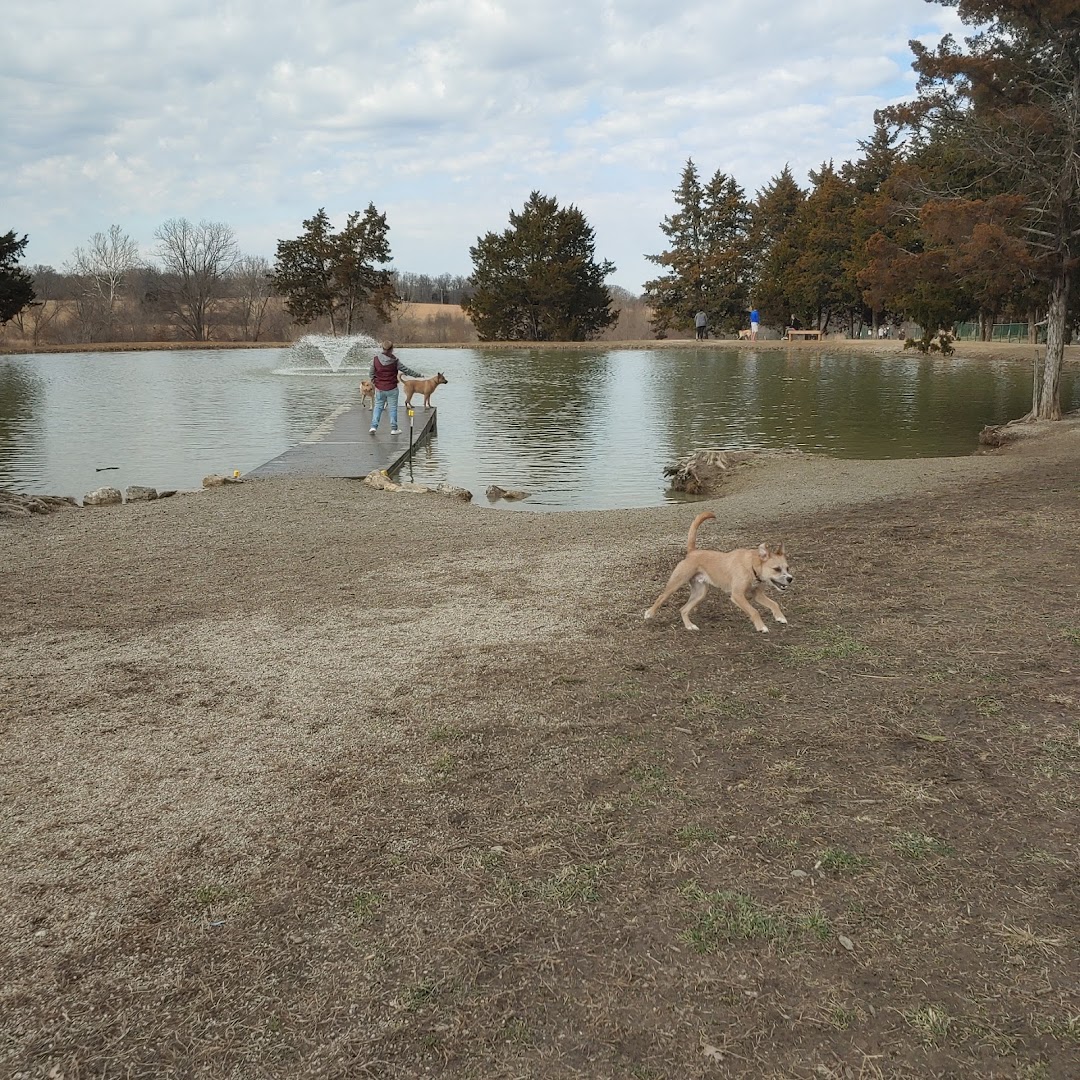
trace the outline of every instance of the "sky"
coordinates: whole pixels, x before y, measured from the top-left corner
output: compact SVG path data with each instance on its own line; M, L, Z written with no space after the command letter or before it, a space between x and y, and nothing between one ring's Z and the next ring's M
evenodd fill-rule
M909 39L935 44L944 32L964 33L952 9L922 0L673 0L291 0L23 0L4 14L0 80L0 230L30 236L22 264L64 267L92 236L117 224L152 262L156 228L174 217L230 224L243 254L273 258L278 240L300 236L304 220L324 206L335 227L370 203L387 216L395 270L469 275L469 249L485 232L502 232L533 190L581 209L595 231L596 257L617 265L608 282L637 293L657 269L645 257L665 250L661 221L676 210L672 194L688 158L706 179L718 170L735 178L750 198L787 164L801 186L824 160L851 161L872 131L874 110L914 94Z

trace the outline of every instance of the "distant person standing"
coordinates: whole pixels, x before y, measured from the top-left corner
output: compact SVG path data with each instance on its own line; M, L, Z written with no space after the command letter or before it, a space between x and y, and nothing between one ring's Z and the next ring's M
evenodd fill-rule
M756 340L759 328L760 318L757 308L750 311L750 331L751 329L750 339L752 342Z
M696 339L700 341L705 339L707 335L707 313L703 310L699 310L695 316L695 321Z
M370 433L375 435L384 410L388 405L390 412L391 435L399 434L398 419L398 373L414 378L421 378L420 374L401 363L393 351L394 345L393 341L383 341L381 352L373 357L369 372L369 378L375 388L374 403Z

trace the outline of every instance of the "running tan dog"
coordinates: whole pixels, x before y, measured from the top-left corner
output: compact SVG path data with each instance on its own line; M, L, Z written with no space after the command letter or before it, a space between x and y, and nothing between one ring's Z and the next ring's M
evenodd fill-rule
M738 336L739 340L750 340L752 332L750 329L740 329L738 332Z
M751 604L751 599L768 609L779 624L788 622L778 604L763 593L764 586L771 585L782 593L793 580L782 544L773 552L763 543L757 549L743 548L728 552L696 549L696 533L704 521L716 518L713 512L705 512L697 516L691 524L687 539L687 555L675 568L665 588L653 605L645 613L645 619L652 619L664 602L683 585L690 584L691 590L688 601L680 610L683 623L688 631L700 629L690 619L690 614L704 598L710 585L727 591L733 603L747 614L759 632L769 632L759 613Z
M432 378L417 380L404 378L401 380L405 395L405 403L408 408L411 404L411 400L415 393L419 393L423 395L425 409L430 408L430 399L437 386L449 382L440 371Z
M369 401L372 409L374 405L374 387L371 381L365 379L361 381L360 385L361 399L362 406Z

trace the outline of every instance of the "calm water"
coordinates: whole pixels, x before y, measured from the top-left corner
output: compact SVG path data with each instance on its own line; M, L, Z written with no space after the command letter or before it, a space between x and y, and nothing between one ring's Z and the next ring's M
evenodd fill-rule
M542 351L400 350L405 363L428 374L441 369L450 381L434 395L440 418L438 438L418 453L412 476L423 483L447 482L471 489L480 503L490 483L534 493L519 509L590 508L655 505L666 501L663 467L696 447L793 448L856 459L970 454L980 427L1022 414L1030 406L1030 365L905 356L883 360L838 352L651 350ZM150 352L0 357L0 482L23 491L79 496L101 485L197 488L206 473L251 470L304 438L339 404L356 398L360 373L289 369L284 350ZM1066 409L1080 407L1080 380L1065 370L1063 400Z

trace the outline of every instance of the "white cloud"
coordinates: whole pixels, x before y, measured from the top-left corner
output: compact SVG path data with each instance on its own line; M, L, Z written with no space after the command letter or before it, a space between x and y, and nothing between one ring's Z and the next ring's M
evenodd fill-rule
M9 52L0 80L6 134L7 227L29 234L28 261L60 265L93 233L118 223L149 252L155 227L178 216L231 223L249 253L272 256L276 239L298 235L302 220L324 205L336 222L371 202L388 214L396 266L415 271L468 273L468 248L483 231L502 229L533 188L582 207L596 229L598 254L618 264L614 282L636 290L653 271L643 255L661 250L659 227L686 158L693 157L705 175L722 168L752 194L788 163L800 181L823 160L850 158L871 128L873 110L912 91L908 38L929 41L958 26L953 11L919 0L820 0L812 5L784 0L672 0L659 8L652 0L554 0L543 6L513 0L309 0L305 3L187 0L43 0L18 6L7 27L19 47Z

